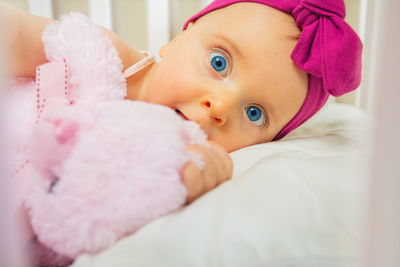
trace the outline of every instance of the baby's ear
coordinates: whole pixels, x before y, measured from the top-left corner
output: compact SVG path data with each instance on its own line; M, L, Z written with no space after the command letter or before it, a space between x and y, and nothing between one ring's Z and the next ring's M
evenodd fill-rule
M179 36L177 36L172 40L166 44L161 47L159 51L159 55L162 60L167 53L169 49L175 42L179 37L181 33L179 34L177 35Z
M164 58L165 54L167 53L168 47L170 43L168 43L164 45L160 48L159 53L159 55L161 59Z
M190 22L187 26L186 30L181 32L172 40L166 44L161 47L159 51L160 58L163 58L168 51L171 45L172 45L179 39L182 34L194 24L194 22Z
M192 28L192 25L196 22L192 21L189 23L188 22L188 26L187 24L186 30L190 28L191 26Z

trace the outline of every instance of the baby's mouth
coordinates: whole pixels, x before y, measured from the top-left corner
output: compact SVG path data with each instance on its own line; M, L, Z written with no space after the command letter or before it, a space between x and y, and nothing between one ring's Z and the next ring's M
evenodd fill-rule
M181 110L175 109L175 111L181 118L185 120L190 120L180 111Z

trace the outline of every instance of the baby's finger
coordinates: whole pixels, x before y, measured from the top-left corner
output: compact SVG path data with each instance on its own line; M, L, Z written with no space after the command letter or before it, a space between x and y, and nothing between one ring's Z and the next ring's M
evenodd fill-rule
M196 199L199 195L201 195L204 190L204 181L203 181L201 172L197 166L193 163L189 162L184 167L181 173L182 181L184 184L187 190L187 194L186 203L190 203Z
M201 146L196 146L196 148L197 152L201 154L204 163L204 167L202 171L202 175L204 182L203 193L207 192L217 186L219 177L221 175L217 165L219 160L218 157L214 151L207 147Z
M219 179L218 184L219 184L231 178L233 173L233 162L231 158L225 149L221 146L215 143L209 141L210 147L218 156L220 161L219 168L221 173Z

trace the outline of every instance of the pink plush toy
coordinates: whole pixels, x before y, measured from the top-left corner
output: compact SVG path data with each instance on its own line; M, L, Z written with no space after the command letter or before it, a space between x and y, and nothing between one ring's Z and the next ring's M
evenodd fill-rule
M33 170L33 180L25 201L33 229L40 242L58 253L73 258L84 252L96 252L106 248L125 235L131 233L149 221L182 206L186 198L186 190L180 179L179 171L188 160L198 162L198 158L187 151L186 144L205 144L206 137L195 123L182 120L174 111L166 107L135 101L106 101L89 107L70 106L58 109L48 113L33 131L29 153Z
M60 255L73 259L82 253L93 253L108 247L122 237L133 232L151 220L181 207L185 202L187 192L180 178L180 172L186 162L191 161L201 167L201 158L187 151L186 146L192 144L206 145L206 136L194 122L185 121L172 110L166 107L135 101L124 100L126 86L120 59L110 40L100 29L81 14L76 13L63 17L60 22L48 25L42 37L49 62L37 68L36 79L19 79L12 87L4 105L7 109L8 131L10 138L8 144L12 155L9 162L14 171L12 178L19 189L20 200L26 207L34 233L41 244Z

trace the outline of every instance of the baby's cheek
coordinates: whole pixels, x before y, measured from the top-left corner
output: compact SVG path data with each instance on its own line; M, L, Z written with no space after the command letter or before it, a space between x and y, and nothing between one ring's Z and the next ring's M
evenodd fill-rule
M159 69L159 72L154 75L151 83L148 90L147 99L148 102L158 104L169 106L173 107L172 106L177 103L184 101L186 95L189 91L190 86L185 84L181 78L177 75L177 71L172 71L164 69Z
M171 107L174 102L174 98L173 91L166 83L155 83L149 90L147 100L147 102L158 104Z
M171 88L170 79L167 74L166 74L161 70L159 69L154 75L148 89L146 100L148 102L156 104L167 105L170 103L170 100L171 96L167 93L172 91Z

